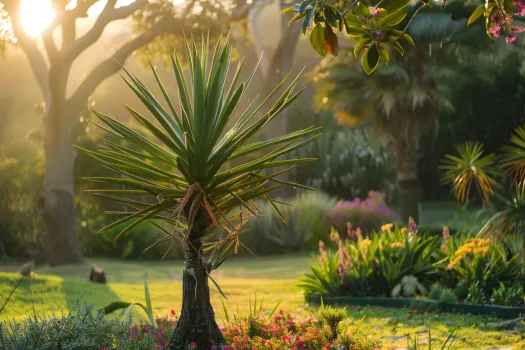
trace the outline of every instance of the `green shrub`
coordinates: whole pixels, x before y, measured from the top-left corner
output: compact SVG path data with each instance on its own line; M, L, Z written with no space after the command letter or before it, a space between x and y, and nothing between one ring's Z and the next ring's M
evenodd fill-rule
M338 233L334 231L331 236L332 240L338 247L337 252L324 249L324 244L320 243L320 254L316 256L314 261L310 266L310 273L304 275L301 279L300 285L304 290L306 296L313 295L385 296L390 296L394 287L400 283L405 276L413 276L425 288L440 277L436 272L438 262L443 261L444 255L440 250L440 238L394 226L390 224L384 226L382 231L371 233L369 238L363 238L358 232L354 231L350 234L358 239L341 239Z
M486 301L491 296L494 289L498 288L501 282L506 285L515 283L516 281L523 282L524 278L525 264L520 262L518 254L512 255L504 245L489 238L474 238L466 236L462 236L455 238L451 238L446 246L444 247L449 256L449 262L447 268L450 274L454 275L457 279L465 282L470 294L469 301L475 300Z
M43 184L43 156L31 149L17 149L17 157L8 156L0 149L0 233L0 259L10 257L32 257L42 251L43 244L43 223L36 207L36 200ZM27 248L32 246L34 253L30 252Z
M297 151L294 155L303 158L309 157L318 158L316 162L303 166L294 175L297 182L306 184L342 199L365 198L370 190L386 193L388 200L394 199L395 191L395 174L393 156L389 150L385 140L377 138L369 128L351 128L339 126L337 129L324 131L321 137Z
M440 299L444 289L443 288L439 283L434 283L436 284L433 284L428 295L428 298L431 300L438 300Z
M469 303L479 304L484 303L488 300L481 286L479 281L477 281L472 285L468 288L469 293L466 299Z
M326 219L328 210L334 206L336 202L335 199L321 192L306 192L298 195L295 199L290 202L291 206L282 207L281 212L286 222L283 222L270 205L266 204L260 205L263 215L256 217L249 221L245 228L247 231L243 237L243 242L252 252L260 254L277 253L297 251L304 249L314 249L318 241L327 239L330 233L330 229Z
M60 317L54 315L48 318L35 316L28 318L21 322L0 322L0 348L12 350L25 350L29 349L40 350L76 349L91 350L99 350L103 348L112 348L135 350L149 350L154 348L155 344L153 337L149 336L140 340L130 339L129 332L131 324L129 320L125 321L121 318L106 319L103 312L94 313L93 305L81 307L77 302L76 312Z
M469 293L469 289L468 284L465 280L460 280L458 283L454 292L455 296L457 300L464 300L468 297Z
M440 302L456 302L456 297L454 293L451 289L447 288L444 288L442 292L439 299Z
M524 291L523 286L520 282L516 282L509 287L505 287L504 283L500 282L500 285L498 289L494 289L492 295L491 301L495 304L500 305L519 305L524 303L524 299L525 295Z
M417 278L411 275L407 275L409 276L404 276L401 280L399 284L398 284L392 289L391 296L395 298L400 296L407 297L413 297L419 294L425 294L427 289L421 284Z

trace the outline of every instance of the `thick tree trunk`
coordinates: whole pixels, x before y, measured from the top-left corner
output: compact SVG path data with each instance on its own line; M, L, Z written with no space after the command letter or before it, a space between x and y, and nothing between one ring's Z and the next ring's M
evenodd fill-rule
M71 128L65 123L66 118L54 118L52 123L50 119L44 117L42 130L45 154L45 173L44 188L38 200L38 205L45 222L46 242L45 254L48 263L52 266L84 262L81 253L76 229L74 193L74 171L76 154L72 146Z
M404 147L396 147L396 164L397 168L396 173L397 182L399 193L399 212L401 219L406 224L411 216L417 224L419 221L419 205L421 198L421 191L417 171L416 150L409 146Z
M202 260L197 252L201 246L194 241L193 247L186 247L186 268L183 273L183 294L182 309L178 323L170 342L169 350L186 350L191 343L196 343L199 350L210 350L213 345L217 345L220 350L225 341L221 331L216 323L213 309L210 300L210 296L207 273Z
M282 36L277 46L270 62L268 70L265 77L263 91L265 96L269 95L273 90L292 69L294 56L300 33L300 26L289 26L287 20L282 20ZM284 110L271 122L265 128L265 136L270 139L285 135L288 131L288 110ZM294 195L292 187L285 186L273 192L278 196L285 199L292 197ZM278 178L285 181L290 181L290 173L288 172L279 176ZM289 6L282 1L280 1L281 10ZM272 103L281 95L277 94L275 98L271 101ZM282 88L280 92L285 91Z

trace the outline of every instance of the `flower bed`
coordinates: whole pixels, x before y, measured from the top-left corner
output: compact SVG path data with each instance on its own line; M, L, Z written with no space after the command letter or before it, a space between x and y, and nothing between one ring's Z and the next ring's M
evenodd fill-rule
M320 243L319 253L310 267L310 273L304 275L300 284L307 298L347 297L414 298L426 298L438 301L444 310L479 310L471 312L487 314L510 315L520 313L525 305L525 294L523 286L525 266L520 260L518 255L511 254L508 247L489 238L463 236L451 237L448 229L444 228L442 237L417 231L417 226L412 219L407 228L391 224L384 224L379 232L373 231L366 236L359 229L353 230L350 224L347 235L341 237L335 229L331 236L331 244ZM500 308L495 306L475 309L469 304L516 306L516 309Z
M379 350L382 342L370 339L361 322L354 322L352 318L348 317L346 309L323 306L313 313L313 317L306 320L301 320L282 310L265 310L260 307L246 316L238 315L229 318L222 330L227 345L214 345L209 349L200 348L196 343L187 344L187 349L210 350L311 350ZM156 319L156 328L149 324L131 325L130 319L117 318L109 321L101 310L94 318L92 305L82 309L78 306L76 313L58 318L29 318L19 323L13 322L0 322L0 349L33 349L37 350L66 349L93 349L108 350L112 349L133 350L167 349L173 332L177 325L177 318L173 309L170 316Z

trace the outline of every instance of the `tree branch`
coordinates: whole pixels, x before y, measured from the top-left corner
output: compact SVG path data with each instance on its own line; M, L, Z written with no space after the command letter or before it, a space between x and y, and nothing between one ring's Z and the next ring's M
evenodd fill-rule
M112 22L120 19L124 19L128 17L143 6L148 3L148 0L136 0L131 4L115 9L114 6L117 0L109 0L101 14L100 14L92 28L83 36L75 40L63 49L63 57L66 62L72 62L77 57L86 49L96 42L99 39L107 25Z
M221 25L226 24L244 19L247 16L254 5L248 2L238 9L237 10L237 7L232 15L226 18L216 21L217 24Z
M57 12L56 16L50 24L48 25L43 33L43 36L48 35L54 31L57 27L63 23L69 22L82 17L87 17L87 12L90 7L101 0L78 0L76 7L70 10L66 10L59 14Z
M256 2L250 11L249 16L249 25L250 31L252 35L253 45L256 52L257 57L261 57L260 67L263 77L267 75L270 64L268 56L262 55L264 50L264 41L258 27L257 22L259 16L265 7L273 2L272 0L264 0Z
M166 33L168 28L172 28L171 31L181 28L175 24L173 20L169 20L170 24L160 22L149 30L136 37L122 46L109 58L100 63L90 72L88 76L78 87L69 100L69 104L73 106L78 105L83 105L88 98L101 83L106 79L119 71L129 56L135 51L146 45L155 39L159 34Z
M25 53L28 59L32 69L45 101L49 103L50 97L48 75L49 68L42 54L39 50L35 41L30 38L25 32L24 28L22 26L20 18L19 1L6 1L4 4L7 12L11 20L13 31L22 49Z

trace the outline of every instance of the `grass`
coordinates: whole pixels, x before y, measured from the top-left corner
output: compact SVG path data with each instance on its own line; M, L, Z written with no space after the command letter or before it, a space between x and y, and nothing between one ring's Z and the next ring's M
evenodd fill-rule
M181 297L181 273L183 266L181 262L144 262L100 259L90 259L89 264L54 268L38 267L34 276L24 281L0 316L0 320L21 319L35 312L40 315L67 312L68 308L76 303L77 299L101 307L114 300L143 301L143 279L147 272L156 316L166 316L173 308L178 314ZM256 293L259 301L264 297L264 305L270 309L282 297L282 307L298 314L306 314L307 306L300 290L295 285L301 274L306 271L309 257L305 255L255 257L231 259L219 270L212 274L229 299L224 301L230 311L246 312ZM399 347L407 344L406 335L420 334L420 340L425 343L427 322L431 323L433 340L443 341L461 319L465 318L462 329L477 324L458 344L457 349L486 349L498 347L510 347L514 349L525 349L525 341L519 332L498 332L489 324L497 320L486 317L465 316L452 314L440 314L374 307L362 308L349 308L350 314L357 320L364 316L372 337L383 340L385 348ZM3 302L20 275L12 272L0 272L0 301ZM108 285L92 284L88 280L91 263L105 268ZM210 282L213 305L218 319L223 314L220 296ZM135 310L134 320L145 321L145 316Z

